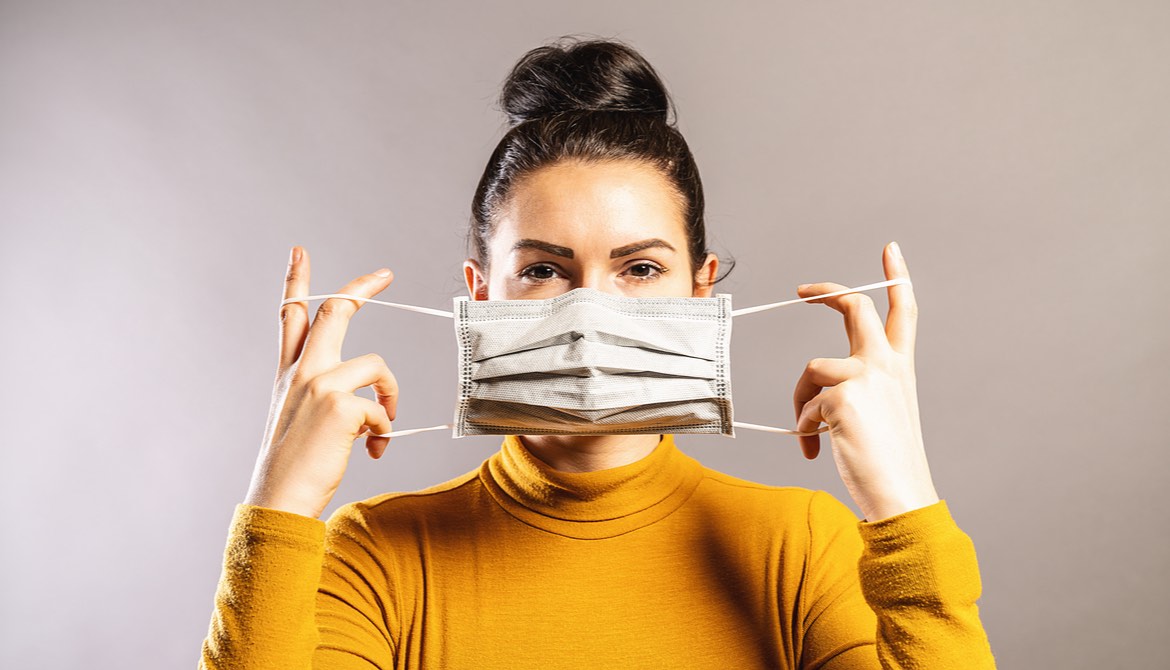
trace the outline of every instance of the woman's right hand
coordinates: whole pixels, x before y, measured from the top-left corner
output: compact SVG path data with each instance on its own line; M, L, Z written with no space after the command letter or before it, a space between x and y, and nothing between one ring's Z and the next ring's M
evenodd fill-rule
M344 361L340 359L343 340L350 320L364 302L341 298L328 298L321 303L310 328L307 302L290 302L280 309L280 341L278 367L267 425L245 503L318 518L340 485L355 439L368 427L371 433L389 433L395 416L398 393L397 381L381 357L371 353ZM285 281L284 298L309 296L309 254L300 247L293 247ZM392 283L392 274L387 268L355 279L336 292L373 297ZM368 436L365 448L372 458L380 458L391 438ZM377 402L354 394L356 388L373 385Z

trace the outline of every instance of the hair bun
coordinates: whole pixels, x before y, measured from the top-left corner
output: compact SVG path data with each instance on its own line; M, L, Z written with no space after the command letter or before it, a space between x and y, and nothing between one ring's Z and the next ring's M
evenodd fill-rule
M576 110L637 112L657 115L663 121L667 123L672 104L663 82L648 61L632 47L614 40L595 39L582 41L571 37L562 37L554 43L532 49L517 62L503 85L500 103L512 126L537 118L561 112Z

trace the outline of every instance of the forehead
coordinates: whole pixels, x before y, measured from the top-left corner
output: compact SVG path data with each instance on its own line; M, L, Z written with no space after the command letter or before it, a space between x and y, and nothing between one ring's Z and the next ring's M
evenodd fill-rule
M568 161L542 168L515 183L507 201L499 211L493 238L501 243L518 238L537 238L552 242L595 242L605 244L652 237L676 240L685 238L682 202L666 176L648 164L632 160L599 162Z

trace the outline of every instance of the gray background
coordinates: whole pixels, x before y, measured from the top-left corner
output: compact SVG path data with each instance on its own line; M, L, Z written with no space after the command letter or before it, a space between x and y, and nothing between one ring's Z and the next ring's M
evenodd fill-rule
M460 271L470 199L487 157L505 128L494 100L507 69L527 50L566 32L625 39L641 50L666 79L705 181L713 248L740 265L722 286L738 307L791 298L798 283L829 280L852 286L882 280L881 246L898 239L909 263L921 310L916 358L924 433L937 489L976 544L983 580L982 617L1002 668L1153 667L1163 656L1170 611L1170 532L1163 513L1167 480L1167 228L1170 203L1170 4L1163 2L990 1L662 3L598 0L494 2L0 3L0 286L5 314L0 332L0 502L4 511L0 575L0 667L192 668L207 630L229 519L245 493L267 413L276 358L278 304L289 247L302 243L313 256L312 291L333 292L355 276L388 264L398 277L382 299L443 308L464 291ZM809 357L849 355L841 318L826 306L802 304L737 320L733 351L737 420L792 427L792 388ZM445 423L452 413L455 344L448 320L367 305L352 323L343 355L383 354L403 386L397 429ZM395 441L382 461L370 461L359 442L334 504L434 484L476 467L500 441L429 433ZM682 437L681 446L709 466L756 481L827 489L852 506L827 450L805 462L793 437L743 432L739 438Z

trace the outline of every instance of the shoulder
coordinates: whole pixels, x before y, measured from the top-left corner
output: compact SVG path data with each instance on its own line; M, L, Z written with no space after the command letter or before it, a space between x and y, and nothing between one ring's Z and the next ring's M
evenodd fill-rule
M391 492L343 505L332 514L326 523L328 534L356 533L368 536L384 536L396 530L412 533L422 524L444 517L458 518L466 515L468 508L482 492L478 468L447 481L420 490L405 492Z
M412 492L394 492L386 493L352 504L363 508L373 513L389 513L396 509L442 505L449 500L466 495L473 489L478 487L480 467L442 483Z
M755 552L762 549L786 564L791 562L795 573L807 570L811 561L824 560L854 566L861 549L857 517L851 509L828 491L797 486L773 486L743 479L704 467L704 476L691 501L691 513L703 520L702 527L720 529L726 541L744 547L746 552Z
M810 532L832 528L856 528L859 518L849 507L827 491L797 486L780 486L768 485L736 477L704 466L704 475L698 491L709 503L732 508L739 514L745 514L777 520L782 519L792 524L805 526Z

